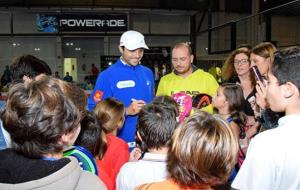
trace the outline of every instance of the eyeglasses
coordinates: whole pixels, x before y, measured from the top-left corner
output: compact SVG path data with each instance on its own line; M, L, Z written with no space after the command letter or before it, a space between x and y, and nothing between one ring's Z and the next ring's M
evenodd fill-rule
M242 59L240 60L234 60L233 64L234 63L236 65L240 64L243 65L250 63L249 62L249 60L247 59Z

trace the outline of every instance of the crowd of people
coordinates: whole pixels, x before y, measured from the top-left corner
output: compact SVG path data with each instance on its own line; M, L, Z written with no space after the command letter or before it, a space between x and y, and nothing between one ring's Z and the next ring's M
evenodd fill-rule
M144 50L148 48L143 35L136 31L127 31L122 34L119 45L120 57L115 64L100 73L94 68L94 74L98 76L94 88L88 98L83 90L68 80L51 76L51 69L45 62L31 55L21 56L14 60L4 73L6 81L8 74L11 84L7 97L3 104L0 115L0 189L73 189L146 190L228 189L249 190L300 189L299 165L300 154L297 150L300 115L300 48L293 47L277 50L272 43L264 42L252 47L240 47L230 53L224 63L222 70L222 82L218 81L209 73L195 66L193 53L189 44L181 42L174 45L171 52L172 72L162 77L155 92L154 72L141 64ZM71 148L80 152L80 156L73 154L65 154Z

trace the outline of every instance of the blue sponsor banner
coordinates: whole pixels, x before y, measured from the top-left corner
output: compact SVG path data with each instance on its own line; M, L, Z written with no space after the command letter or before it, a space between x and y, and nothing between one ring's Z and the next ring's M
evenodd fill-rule
M58 31L59 26L58 24L58 20L57 16L53 15L39 14L37 14L36 20L37 30L42 32L57 33Z

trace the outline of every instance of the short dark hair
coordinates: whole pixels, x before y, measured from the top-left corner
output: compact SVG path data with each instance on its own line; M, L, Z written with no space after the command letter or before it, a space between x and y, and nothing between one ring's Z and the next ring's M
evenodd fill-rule
M11 63L12 78L14 82L21 82L23 81L23 77L26 76L31 78L35 78L37 75L42 74L51 75L52 73L50 68L46 62L35 57L31 55L22 55L24 56L20 56L13 60L12 65Z
M1 117L4 127L10 134L12 141L12 148L16 151L28 157L39 158L48 153L59 153L63 151L64 145L58 142L60 138L63 134L71 132L79 127L80 115L78 110L75 106L63 93L57 84L52 79L52 77L46 77L46 76L38 80L33 81L28 84L24 83L18 83L12 86L8 94L5 110L1 113Z
M284 49L275 53L275 57L273 65L271 70L273 74L277 79L279 83L279 84L283 84L287 82L291 82L292 83L300 89L300 47L291 47Z
M175 129L177 125L176 117L174 107L170 106L169 107L165 104L161 107L159 103L150 103L142 108L141 112L138 115L137 130L141 136L142 140L146 147L142 148L151 149L153 148L158 149L168 145Z
M170 178L184 188L196 188L206 183L213 185L223 182L227 180L235 164L238 150L238 142L236 137L233 133L226 121L216 115L212 115L206 112L199 111L201 112L196 112L177 128L172 138L172 144L168 154L167 167Z
M159 105L160 106L164 106L168 108L169 109L173 110L175 115L177 116L175 117L179 116L179 111L178 104L171 96L163 95L161 96L157 96L153 99L152 103L155 104Z
M96 116L94 112L88 110L84 110L82 116L83 114L83 117L81 123L81 130L74 144L79 145L85 148L91 152L93 156L99 158L97 159L102 159L107 149L107 143L106 136L101 126L98 121Z

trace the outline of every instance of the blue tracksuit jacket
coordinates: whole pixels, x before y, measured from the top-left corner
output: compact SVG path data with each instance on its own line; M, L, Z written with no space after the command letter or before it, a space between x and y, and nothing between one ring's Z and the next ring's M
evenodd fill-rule
M100 73L98 77L94 88L88 100L88 106L89 110L93 110L97 102L107 98L112 97L120 101L127 107L131 104L131 99L143 100L148 104L154 97L154 79L152 71L148 68L142 65L132 66L125 64L119 59L117 62L104 71ZM126 119L123 128L119 131L118 136L124 140L129 143L131 149L133 145L135 140L135 134L136 128L135 126L137 122L137 116L126 116Z

